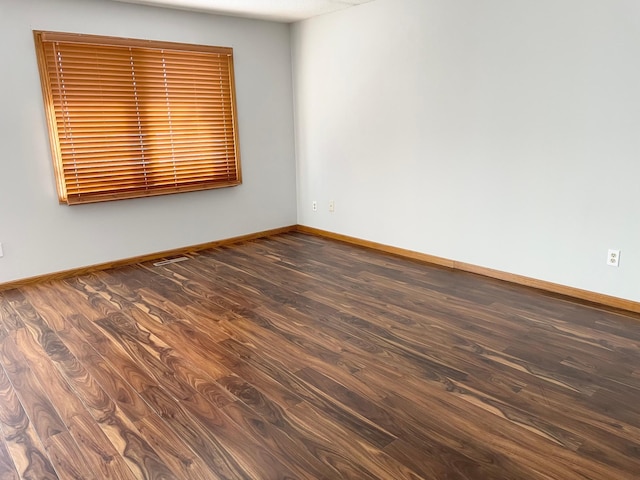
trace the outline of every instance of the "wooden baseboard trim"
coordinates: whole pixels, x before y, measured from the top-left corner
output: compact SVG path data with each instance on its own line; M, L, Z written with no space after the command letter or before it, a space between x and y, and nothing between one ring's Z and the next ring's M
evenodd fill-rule
M426 263L433 264L480 275L538 289L544 291L604 306L636 313L640 313L640 302L633 301L577 288L506 272L435 256L361 239L298 224L297 231L304 233L328 238L398 256L415 260Z
M58 272L36 276L0 284L0 291L16 288L32 284L61 279L124 266L192 253L211 248L234 244L294 231L323 237L409 259L493 278L592 303L640 314L640 302L633 301L524 276L501 271L392 246L302 225L293 225L230 238L124 259Z
M0 291L7 290L37 283L67 278L78 275L82 275L98 271L172 257L173 257L217 247L234 244L298 230L296 225L288 226L234 237L160 252L124 259L83 267L47 274L36 276L0 284Z
M446 267L450 268L454 268L455 261L406 249L391 246L362 239L301 225L298 225L297 230L302 233L319 236L343 242L368 248L386 253L427 263Z

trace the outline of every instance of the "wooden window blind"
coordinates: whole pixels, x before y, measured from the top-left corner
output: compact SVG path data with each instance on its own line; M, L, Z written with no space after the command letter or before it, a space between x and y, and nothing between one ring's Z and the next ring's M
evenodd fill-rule
M60 203L76 204L208 189L241 184L241 176L233 72L233 54L231 48L191 45L97 36L35 31L35 39Z

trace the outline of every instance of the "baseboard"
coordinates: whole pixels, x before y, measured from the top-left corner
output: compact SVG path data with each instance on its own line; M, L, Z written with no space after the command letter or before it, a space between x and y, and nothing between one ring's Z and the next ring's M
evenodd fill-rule
M0 291L11 289L42 282L67 278L78 275L82 275L98 271L166 258L192 253L207 249L238 243L298 230L296 225L273 229L205 243L124 259L83 267L53 273L36 276L0 284Z
M629 300L541 280L466 263L392 246L302 225L293 225L210 242L124 259L42 275L27 278L0 284L0 291L42 282L66 278L114 268L196 252L207 249L228 245L294 231L323 237L422 262L476 274L538 289L544 291L596 304L636 313L640 313L640 303Z
M450 268L454 268L455 261L444 258L417 252L370 241L310 227L299 225L296 230L300 232L332 239L359 246L407 258Z
M640 303L629 300L541 280L466 263L391 246L302 225L298 225L297 231L304 233L328 238L398 256L480 275L534 288L544 291L591 303L636 313L640 313Z

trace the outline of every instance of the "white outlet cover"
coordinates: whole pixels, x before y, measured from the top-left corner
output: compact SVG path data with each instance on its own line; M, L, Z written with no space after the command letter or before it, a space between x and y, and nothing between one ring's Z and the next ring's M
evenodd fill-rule
M617 267L619 266L620 254L620 250L613 249L609 249L608 252L607 263L609 266L613 266Z

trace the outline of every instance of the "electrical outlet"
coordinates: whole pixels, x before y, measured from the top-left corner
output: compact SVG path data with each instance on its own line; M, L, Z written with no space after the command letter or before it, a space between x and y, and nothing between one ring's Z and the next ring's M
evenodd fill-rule
M333 213L334 211L335 213L335 203L333 200L329 202L329 212Z
M607 263L609 266L613 266L617 267L619 266L620 254L620 250L613 249L609 249L608 252Z
M313 201L312 204L312 211L316 212L317 210L317 201Z

